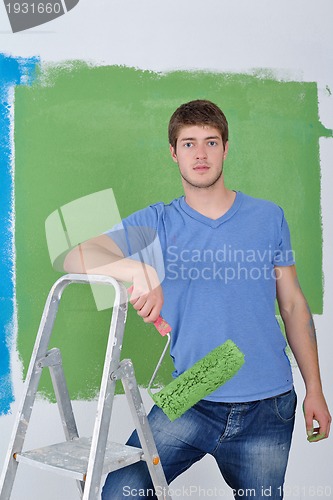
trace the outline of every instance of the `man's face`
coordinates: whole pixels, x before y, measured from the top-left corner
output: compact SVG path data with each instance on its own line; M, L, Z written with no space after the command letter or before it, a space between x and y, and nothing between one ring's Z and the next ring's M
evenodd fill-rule
M195 126L186 126L181 129L177 141L176 148L170 147L171 154L173 159L178 165L183 181L184 187L189 186L197 188L208 188L214 185L220 180L223 170L223 163L226 157L228 148L228 142L224 148L220 132L215 127L194 125Z

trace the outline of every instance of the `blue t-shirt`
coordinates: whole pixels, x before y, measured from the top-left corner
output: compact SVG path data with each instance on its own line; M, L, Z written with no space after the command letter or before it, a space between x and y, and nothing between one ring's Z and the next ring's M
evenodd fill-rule
M233 205L223 216L215 220L209 218L192 209L186 202L184 196L174 200L169 204L157 203L135 213L123 220L121 225L106 233L116 241L125 256L143 260L157 268L162 281L164 303L161 314L172 328L170 353L175 366L174 377L178 376L213 349L228 339L232 339L245 355L245 364L233 378L204 399L225 402L245 402L267 398L290 390L293 382L290 363L285 351L286 343L275 315L276 283L275 266L289 266L294 264L294 256L291 248L289 230L282 209L274 203L254 198L237 191Z

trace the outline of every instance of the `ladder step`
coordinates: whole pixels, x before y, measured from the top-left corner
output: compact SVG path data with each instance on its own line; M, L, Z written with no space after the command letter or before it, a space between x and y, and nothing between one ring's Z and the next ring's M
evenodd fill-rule
M91 438L82 437L76 439L16 454L15 457L18 462L24 463L82 481L86 478L89 456L91 445ZM106 448L103 471L103 474L128 466L143 459L143 453L142 449L112 442L108 442Z

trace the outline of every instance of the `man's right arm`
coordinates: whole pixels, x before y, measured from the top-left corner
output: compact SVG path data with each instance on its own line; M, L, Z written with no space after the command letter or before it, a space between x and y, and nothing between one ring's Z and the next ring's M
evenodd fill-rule
M115 242L108 235L102 235L82 243L70 251L67 255L64 262L64 270L70 273L97 274L111 276L119 281L129 282L133 284L133 289L130 301L133 306L145 322L155 322L159 315L163 304L163 295L159 279L157 273L153 267L146 264L129 258L125 258L121 250Z

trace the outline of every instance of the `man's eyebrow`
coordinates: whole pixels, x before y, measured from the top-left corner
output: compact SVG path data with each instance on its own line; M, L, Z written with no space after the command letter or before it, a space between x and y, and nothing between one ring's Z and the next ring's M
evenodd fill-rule
M188 138L183 138L179 140L182 142L189 141L193 141L198 139L194 137L186 137ZM204 140L218 139L221 140L221 137L219 136L207 136L209 137L205 137Z

